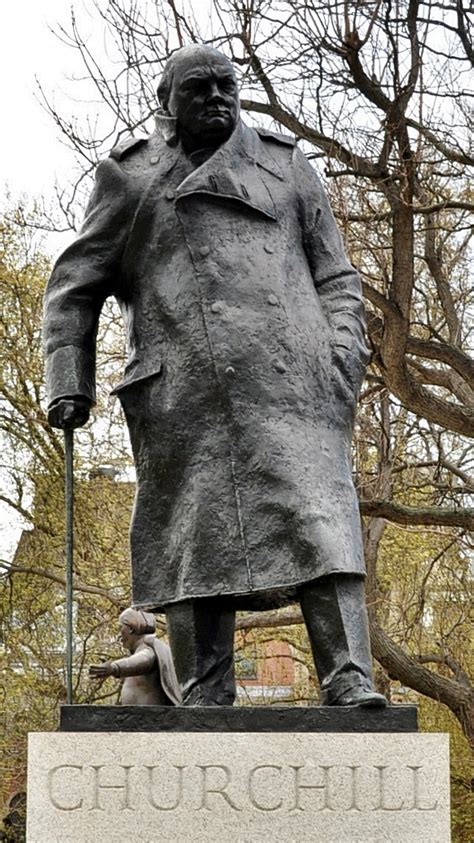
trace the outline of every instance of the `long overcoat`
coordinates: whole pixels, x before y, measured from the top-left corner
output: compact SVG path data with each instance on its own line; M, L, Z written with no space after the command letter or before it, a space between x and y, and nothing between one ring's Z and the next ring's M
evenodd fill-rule
M280 606L293 600L298 586L332 572L364 573L358 505L351 475L350 445L355 404L368 355L364 337L364 312L358 275L347 259L326 195L312 167L290 138L250 128L240 121L229 140L200 166L193 166L179 145L169 146L160 133L119 146L97 168L96 183L80 237L60 256L47 287L44 332L49 400L81 395L94 401L95 340L99 315L105 299L113 294L120 304L127 331L128 359L124 379L117 389L128 424L137 473L137 492L131 531L133 605L157 609L183 599L228 595L239 608Z

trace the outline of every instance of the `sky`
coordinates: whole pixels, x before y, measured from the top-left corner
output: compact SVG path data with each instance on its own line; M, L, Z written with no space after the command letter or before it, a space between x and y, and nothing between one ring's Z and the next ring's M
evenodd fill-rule
M58 20L67 21L70 6L63 0L16 0L2 4L0 35L0 79L2 110L4 121L0 138L0 180L3 190L6 184L14 195L25 193L36 195L50 191L56 175L66 168L71 156L59 142L57 128L39 103L35 77L39 77L45 88L60 96L64 77L74 72L74 53L62 44L50 31Z

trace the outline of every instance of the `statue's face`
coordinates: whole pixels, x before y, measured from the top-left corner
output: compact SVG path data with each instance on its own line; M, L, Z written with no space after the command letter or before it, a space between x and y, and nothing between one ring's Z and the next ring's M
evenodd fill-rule
M121 642L125 648L129 648L130 644L137 638L134 632L131 627L126 624L121 623L120 626L119 636Z
M176 69L171 89L168 105L169 113L177 118L180 133L193 139L195 146L199 146L199 142L205 145L214 141L221 142L230 136L236 125L239 112L239 98L236 80L230 62L210 53L199 57L191 56L183 59Z

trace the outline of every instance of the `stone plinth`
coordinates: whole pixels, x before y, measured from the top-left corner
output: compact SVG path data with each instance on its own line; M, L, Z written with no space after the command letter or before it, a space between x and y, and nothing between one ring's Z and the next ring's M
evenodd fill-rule
M186 843L190 841L250 843L273 840L303 843L311 841L365 843L384 841L446 843L449 839L449 788L448 737L439 734L387 733L252 732L93 732L31 733L29 740L28 794L28 843L112 843L129 839L147 843Z

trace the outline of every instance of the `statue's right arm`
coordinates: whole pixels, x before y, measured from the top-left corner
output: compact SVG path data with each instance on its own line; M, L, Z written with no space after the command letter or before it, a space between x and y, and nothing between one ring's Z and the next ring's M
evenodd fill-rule
M78 237L61 255L55 265L46 289L43 332L50 423L55 427L77 427L87 422L90 407L95 402L95 346L99 316L105 299L115 291L120 274L120 262L127 236L131 212L132 197L127 175L118 161L109 158L98 164L95 187L88 205L83 226Z
M117 678L144 675L153 671L156 667L156 658L152 647L144 647L139 650L128 657L122 658L111 662L112 672Z

